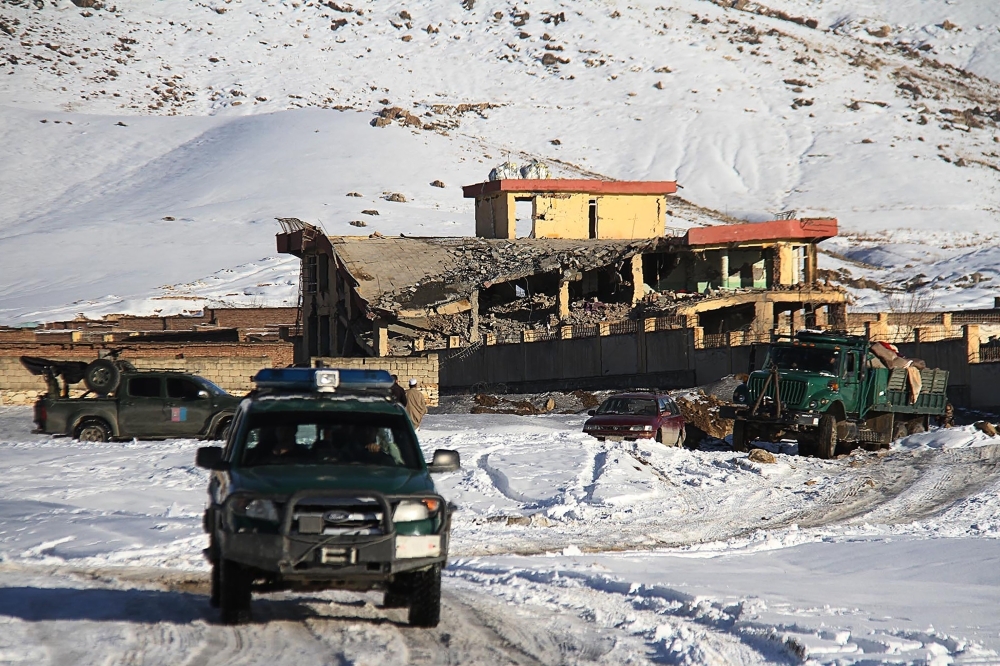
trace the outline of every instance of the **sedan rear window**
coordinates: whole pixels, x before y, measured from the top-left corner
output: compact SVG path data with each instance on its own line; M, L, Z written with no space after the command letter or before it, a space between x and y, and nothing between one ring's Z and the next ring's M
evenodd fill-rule
M632 415L647 415L654 416L658 414L656 402L654 399L612 397L604 401L597 411L598 415L607 414Z

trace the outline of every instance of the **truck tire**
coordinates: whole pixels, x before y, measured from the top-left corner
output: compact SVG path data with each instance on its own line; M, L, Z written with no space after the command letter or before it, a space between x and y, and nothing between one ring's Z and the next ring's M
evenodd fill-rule
M440 565L434 565L427 570L409 574L412 588L408 618L409 624L416 627L436 627L440 620L441 590L441 570Z
M103 420L96 418L85 418L79 423L74 432L74 438L83 442L105 442L109 441L111 432L110 428Z
M216 427L211 439L218 440L223 440L227 439L233 419L232 417L227 417L220 420L220 421Z
M819 458L826 459L833 459L836 453L837 443L837 421L832 415L826 414L820 418L819 425L819 435L817 445L817 454Z
M222 624L233 625L248 623L251 618L251 588L252 578L245 568L239 564L230 560L220 559L218 564L219 570L219 605L221 612Z
M120 381L121 373L115 363L109 359L98 359L88 364L85 371L84 378L85 383L88 389L99 396L104 396L114 391L117 387Z
M745 421L739 420L735 420L733 425L732 444L732 450L743 452L748 451L746 433L746 425Z
M920 419L915 419L908 424L907 429L907 434L910 435L917 434L925 432L925 429L923 423Z

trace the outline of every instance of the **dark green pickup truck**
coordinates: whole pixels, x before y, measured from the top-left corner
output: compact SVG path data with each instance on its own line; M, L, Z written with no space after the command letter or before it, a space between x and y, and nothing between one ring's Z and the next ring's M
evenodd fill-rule
M284 368L261 370L254 379L258 387L240 405L225 447L201 447L197 454L196 464L211 471L204 525L211 542L205 553L212 566L210 603L221 610L223 623L234 624L249 621L252 593L282 590L311 591L329 589L384 591L384 607L408 608L410 625L436 627L440 618L441 572L448 555L451 508L437 492L429 474L458 470L460 457L456 451L438 450L427 465L408 416L391 395L392 379L386 371Z
M930 417L941 417L946 413L948 372L939 369L908 367L885 367L873 352L872 343L867 337L820 331L801 331L793 337L777 338L769 347L762 369L751 372L746 382L734 391L734 405L720 409L721 417L734 419L732 442L735 450L746 450L748 443L760 439L774 442L788 438L798 440L800 453L829 458L857 446L873 449L888 447L892 440L929 429Z
M34 410L35 432L73 437L82 441L107 441L111 439L222 438L230 424L239 400L206 379L186 373L165 371L161 372L139 371L133 369L120 372L113 391L101 397L65 398L69 391L50 391L36 401Z

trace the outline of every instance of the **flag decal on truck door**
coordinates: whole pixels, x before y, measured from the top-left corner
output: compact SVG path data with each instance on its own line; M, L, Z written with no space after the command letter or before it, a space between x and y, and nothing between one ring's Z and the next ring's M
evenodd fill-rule
M187 409L184 407L175 407L171 409L171 422L182 422L186 421L187 413Z

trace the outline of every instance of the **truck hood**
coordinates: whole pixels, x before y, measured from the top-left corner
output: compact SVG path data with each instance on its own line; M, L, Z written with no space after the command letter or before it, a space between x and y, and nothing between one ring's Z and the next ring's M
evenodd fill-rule
M299 490L349 490L353 489L375 491L387 494L407 494L425 492L435 492L433 483L427 471L402 468L353 465L349 466L283 465L236 469L231 471L231 491L236 492L244 491L269 495L290 495Z
M829 373L821 373L792 370L780 370L779 374L780 380L780 390L782 402L791 408L805 408L808 402L820 394L825 394L829 392L828 384L832 381L839 381L837 376ZM747 384L751 403L758 397L770 373L766 371L756 371L750 375ZM775 392L773 386L768 386L767 395L773 397Z

